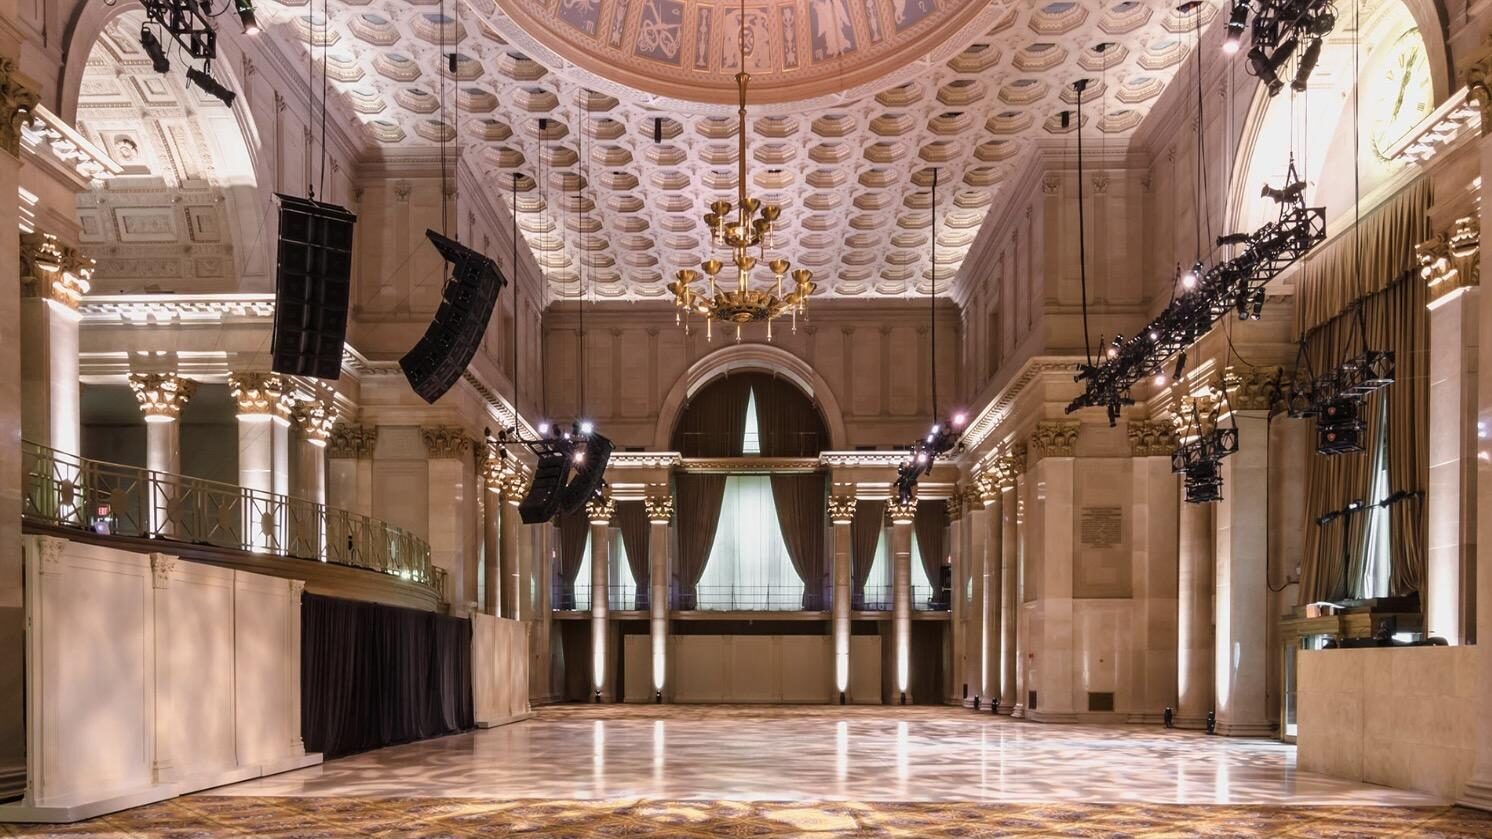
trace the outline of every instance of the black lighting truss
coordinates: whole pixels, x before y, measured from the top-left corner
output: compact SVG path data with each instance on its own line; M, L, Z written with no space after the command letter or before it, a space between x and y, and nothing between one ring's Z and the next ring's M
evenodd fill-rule
M1219 319L1232 310L1242 319L1258 319L1263 304L1266 284L1325 238L1325 209L1304 206L1304 183L1296 179L1292 165L1289 185L1278 191L1266 185L1263 194L1276 200L1280 206L1279 217L1250 234L1235 234L1219 238L1219 244L1244 245L1244 252L1212 268L1200 277L1194 289L1176 297L1173 302L1133 338L1116 337L1105 358L1092 365L1082 364L1074 380L1085 383L1085 390L1066 407L1068 414L1087 407L1105 406L1111 426L1116 424L1122 406L1135 403L1130 391L1137 382L1161 372L1168 360L1205 335Z
M1222 500L1222 479L1220 464L1222 459L1238 451L1239 443L1237 423L1230 406L1226 410L1229 424L1225 426L1218 421L1218 412L1214 409L1208 423L1212 430L1203 432L1204 423L1194 404L1187 431L1195 432L1172 452L1172 472L1184 476L1185 502L1190 503L1212 503ZM1226 404L1227 398L1225 388L1222 396Z
M143 0L147 18L151 21L158 24L167 32L195 59L210 62L217 57L216 45L217 33L207 16L207 11L199 0Z
M1290 417L1317 419L1317 453L1324 455L1357 454L1365 451L1363 436L1366 429L1365 404L1368 397L1395 382L1396 360L1393 351L1371 349L1367 343L1362 304L1359 300L1355 307L1356 326L1361 343L1359 354L1345 360L1333 369L1317 376L1311 364L1305 338L1300 343L1295 374L1287 396L1283 396L1286 411Z
M1236 46L1242 34L1242 19L1251 11L1251 44L1247 59L1248 71L1265 83L1271 97L1282 91L1285 83L1281 73L1290 59L1298 54L1291 88L1303 93L1320 55L1324 38L1334 29L1337 18L1333 4L1326 0L1236 0L1227 33L1228 42Z
M958 447L966 416L960 413L945 421L935 424L927 435L914 442L906 459L899 465L894 487L899 502L905 504L915 495L915 488L920 477L930 472L937 458L944 455Z

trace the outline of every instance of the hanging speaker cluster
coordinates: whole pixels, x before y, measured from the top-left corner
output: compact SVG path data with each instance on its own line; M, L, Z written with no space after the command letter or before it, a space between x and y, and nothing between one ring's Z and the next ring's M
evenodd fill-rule
M273 371L284 374L336 380L340 376L348 313L353 232L356 216L339 206L282 194L275 195L280 205L276 284L276 301L271 349Z
M534 477L527 494L519 506L521 520L526 524L543 523L558 515L574 513L599 494L604 484L604 473L615 444L586 424L576 424L569 432L551 429L547 435L526 444L537 457Z
M413 390L428 403L433 403L448 391L463 374L480 345L499 293L508 282L492 259L428 229L426 235L451 268L451 277L444 287L441 302L433 320L420 340L399 362Z

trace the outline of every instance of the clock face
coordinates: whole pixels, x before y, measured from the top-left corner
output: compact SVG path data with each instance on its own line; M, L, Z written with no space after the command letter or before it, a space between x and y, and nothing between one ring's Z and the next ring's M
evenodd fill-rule
M1371 141L1376 153L1386 159L1388 150L1431 111L1432 87L1427 56L1418 29L1411 29L1399 37L1387 54L1373 84L1376 89L1368 93L1375 109L1371 130Z

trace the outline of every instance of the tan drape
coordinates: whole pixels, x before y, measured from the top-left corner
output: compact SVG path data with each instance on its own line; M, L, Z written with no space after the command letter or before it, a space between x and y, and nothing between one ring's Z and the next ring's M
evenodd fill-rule
M1389 491L1421 492L1428 484L1427 426L1429 378L1427 297L1424 284L1413 270L1401 273L1397 281L1362 301L1368 348L1395 352L1396 382L1366 399L1363 408L1365 453L1353 455L1311 455L1307 472L1308 523L1302 569L1301 603L1357 597L1368 515L1360 513L1318 526L1319 516L1342 509L1353 500L1369 502L1374 463L1372 449L1378 438L1380 421L1387 418ZM1426 540L1423 501L1417 497L1390 506L1391 592L1397 596L1421 590L1425 572ZM1307 336L1307 353L1317 376L1362 352L1362 343L1355 314L1351 309L1322 324Z
M721 513L726 476L719 474L694 474L684 473L675 478L676 521L678 558L677 566L678 590L683 595L692 596L710 555Z
M755 376L750 374L725 376L708 384L692 397L682 412L673 434L673 448L687 457L740 457L746 418L746 408Z
M586 510L582 508L572 513L560 515L557 519L559 534L559 561L561 578L566 585L574 585L584 557L586 540L589 533L589 522Z
M822 416L810 397L789 381L764 374L755 374L752 383L756 401L761 455L765 457L815 457L827 442Z
M775 510L780 530L793 567L804 584L803 609L822 609L822 594L825 586L824 529L826 506L826 476L821 473L805 474L772 475L770 479Z

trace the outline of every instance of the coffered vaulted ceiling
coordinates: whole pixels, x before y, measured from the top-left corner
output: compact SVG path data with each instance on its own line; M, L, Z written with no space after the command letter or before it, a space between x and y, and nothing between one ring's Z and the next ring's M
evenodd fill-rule
M1084 104L1085 129L1114 147L1132 134L1192 48L1196 25L1211 22L1215 5L1179 13L1167 0L1057 0L1044 5L990 0L746 0L753 90L749 124L749 193L784 207L777 251L814 273L824 295L851 297L894 297L927 292L932 278L928 243L936 214L938 292L948 289L983 223L1040 138L1063 138L1059 114L1075 105L1071 81L1092 79ZM738 160L733 75L738 69L739 0L330 0L330 26L306 0L271 0L260 5L272 38L326 63L333 84L357 114L369 143L393 147L457 144L504 204L512 205L513 173L521 175L516 203L520 226L559 299L580 294L582 276L598 298L662 299L674 270L696 266L709 252L700 218L710 200L735 198ZM933 166L940 170L936 208L928 194ZM441 55L459 53L454 75Z

